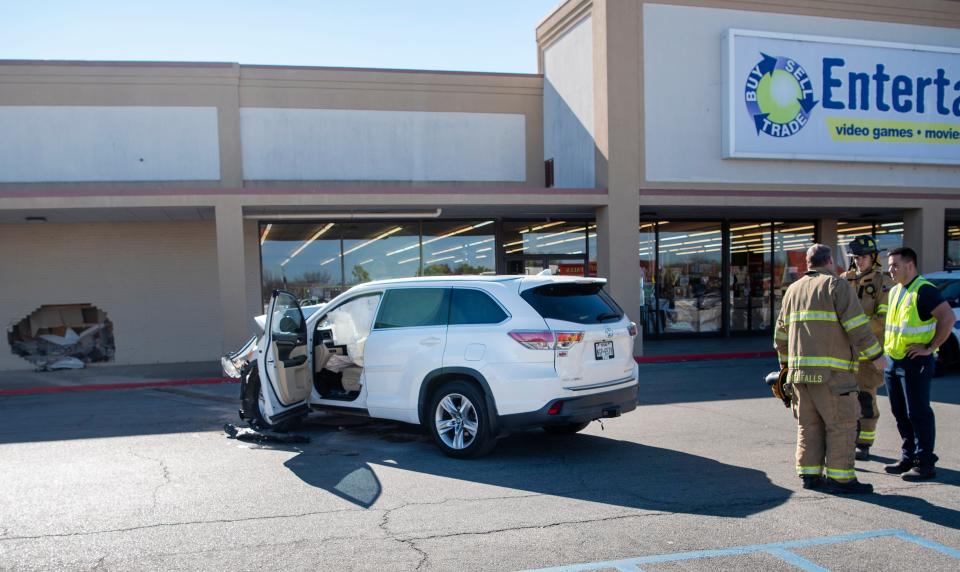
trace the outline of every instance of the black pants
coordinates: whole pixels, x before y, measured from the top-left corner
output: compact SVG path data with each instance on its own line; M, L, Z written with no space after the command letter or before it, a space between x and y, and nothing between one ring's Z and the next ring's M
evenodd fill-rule
M934 453L935 437L935 422L934 413L930 404L930 389L935 367L935 359L933 355L911 359L892 360L884 373L886 387L892 410L902 442L901 460L914 461L926 465L935 465L937 458Z

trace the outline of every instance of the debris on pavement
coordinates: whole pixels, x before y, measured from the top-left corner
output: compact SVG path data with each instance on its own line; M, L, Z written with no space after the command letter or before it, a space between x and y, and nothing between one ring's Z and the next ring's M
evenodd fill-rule
M269 442L291 444L295 444L310 443L309 437L293 433L283 433L267 430L262 430L246 427L239 427L229 423L224 425L224 430L229 438L250 442L260 443Z

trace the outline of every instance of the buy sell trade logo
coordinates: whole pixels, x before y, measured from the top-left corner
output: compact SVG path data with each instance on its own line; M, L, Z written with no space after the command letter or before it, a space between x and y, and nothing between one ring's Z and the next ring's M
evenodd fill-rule
M754 121L758 136L762 133L779 138L792 136L804 127L818 101L814 100L812 83L805 69L797 62L787 57L767 55L761 52L762 59L751 70L747 78L745 88L745 102L748 110Z

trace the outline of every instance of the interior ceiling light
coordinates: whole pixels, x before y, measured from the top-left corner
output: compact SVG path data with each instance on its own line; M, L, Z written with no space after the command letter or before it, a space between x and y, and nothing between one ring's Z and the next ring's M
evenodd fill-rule
M296 249L289 255L288 260L292 259L298 255L308 246L313 242L332 228L336 223L329 223L323 227L312 236L304 242L301 246Z
M387 256L392 256L396 254L410 250L417 247L435 242L444 238L448 238L472 230L486 226L493 223L493 220L489 220L474 225L470 225L424 241L420 243L413 245L387 253Z
M343 253L343 256L350 254L375 242L384 238L386 238L404 229L402 228L404 227L398 226L375 237L348 250Z
M262 246L265 242L271 230L273 225L272 224L267 224L260 238L260 243Z
M540 230L553 227L559 225L565 224L567 221L557 221L553 222L547 223L533 227L522 229L518 231L519 234L523 234Z

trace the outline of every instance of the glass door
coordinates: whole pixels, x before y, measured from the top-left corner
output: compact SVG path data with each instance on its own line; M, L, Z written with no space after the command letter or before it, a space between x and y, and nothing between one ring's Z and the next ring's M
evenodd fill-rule
M663 333L710 333L722 331L722 303L721 294L723 260L722 255L722 227L720 222L672 222L669 226L661 225L658 234L658 254L657 259L659 280L658 284L657 303L663 316Z
M771 226L769 222L764 223L732 222L730 228L730 289L728 294L730 303L730 332L752 332L768 330L771 326Z

